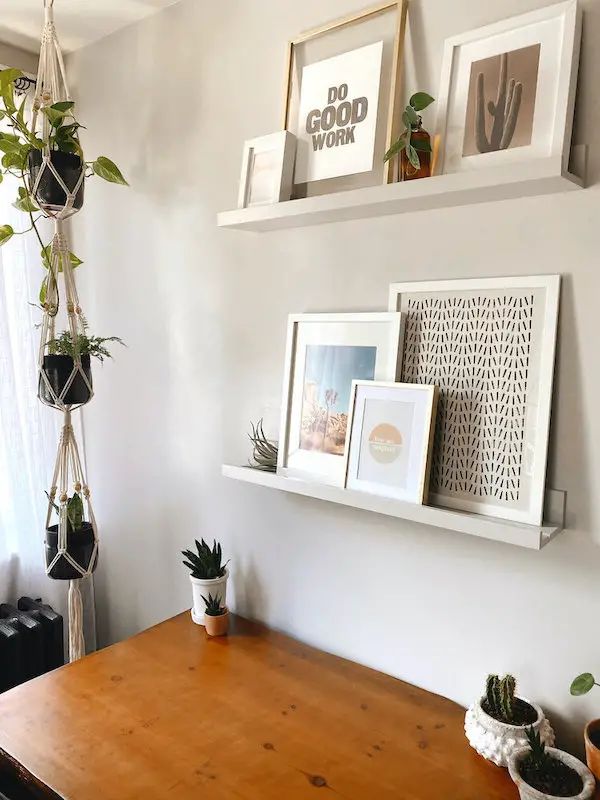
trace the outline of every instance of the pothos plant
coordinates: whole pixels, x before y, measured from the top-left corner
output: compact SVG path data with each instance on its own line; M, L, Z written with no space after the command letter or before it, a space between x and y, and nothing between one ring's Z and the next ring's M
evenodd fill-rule
M416 170L420 169L419 151L426 152L431 152L431 145L428 139L413 137L413 131L420 127L422 121L418 112L422 111L434 102L434 98L426 92L418 92L412 95L402 115L402 121L405 128L399 137L391 146L384 156L384 162L388 161L404 150L407 158L410 163Z
M34 151L42 151L46 149L77 155L81 160L86 178L95 175L111 183L128 185L117 165L107 157L101 156L92 161L85 161L79 138L79 130L83 127L75 117L75 105L74 101L53 102L49 93L45 92L40 99L36 99L36 110L47 118L47 137L42 139L38 133L29 129L25 117L27 98L23 97L18 104L15 94L15 82L24 75L19 69L0 69L0 119L8 125L9 131L0 131L0 182L7 173L17 178L20 184L14 206L28 215L30 226L20 231L15 231L10 224L0 224L0 246L6 243L15 235L21 235L34 231L40 243L42 265L52 272L51 245L43 241L37 224L41 217L34 198L30 195L29 168L29 155ZM46 281L42 281L39 300L41 305L45 304ZM83 262L70 252L71 267L75 268ZM58 270L62 272L63 266L59 260ZM56 282L57 276L53 274L52 278Z

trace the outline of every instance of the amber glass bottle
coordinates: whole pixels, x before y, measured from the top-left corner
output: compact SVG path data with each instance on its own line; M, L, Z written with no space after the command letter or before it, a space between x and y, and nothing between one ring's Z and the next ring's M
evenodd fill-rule
M431 177L431 151L417 150L421 167L417 170L410 162L406 154L405 148L401 152L401 171L400 180L408 180ZM431 146L430 136L428 132L422 128L422 122L420 118L418 124L412 128L411 135L411 142L418 141L427 141Z

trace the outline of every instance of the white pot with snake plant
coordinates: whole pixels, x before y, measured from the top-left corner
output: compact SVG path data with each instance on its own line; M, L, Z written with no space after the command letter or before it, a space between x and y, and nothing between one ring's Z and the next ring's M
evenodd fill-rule
M196 624L204 626L204 622L206 604L205 599L210 595L214 598L218 598L221 605L226 607L226 600L227 582L229 574L227 567L228 561L222 564L222 545L214 540L212 548L202 539L200 543L195 539L196 553L190 550L182 551L184 565L190 570L190 580L192 585L193 605L191 612L192 619Z

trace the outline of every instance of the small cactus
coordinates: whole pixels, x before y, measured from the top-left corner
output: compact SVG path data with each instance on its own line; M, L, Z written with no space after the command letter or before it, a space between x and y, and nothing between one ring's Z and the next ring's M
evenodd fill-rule
M485 710L496 719L508 723L513 722L515 707L515 702L516 680L512 675L507 675L502 679L497 675L488 675L486 682Z

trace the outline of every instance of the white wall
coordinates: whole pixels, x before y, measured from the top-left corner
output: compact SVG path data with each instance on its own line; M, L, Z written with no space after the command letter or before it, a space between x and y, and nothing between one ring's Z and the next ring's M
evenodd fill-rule
M100 641L112 642L190 606L189 586L177 552L195 536L220 538L232 560L235 610L263 619L310 643L400 677L466 704L477 694L488 671L513 671L523 692L544 704L568 745L577 742L582 721L600 709L600 694L576 701L567 693L571 677L585 669L600 670L596 623L599 613L600 434L598 353L600 281L598 276L599 142L600 0L587 0L575 141L590 143L590 188L584 192L257 235L217 230L215 212L235 205L243 139L279 128L285 41L303 29L362 6L360 0L263 0L204 3L188 0L72 56L69 68L78 93L88 155L112 155L130 179L131 190L88 182L86 209L75 222L77 250L86 263L80 272L85 308L97 334L123 336L129 347L96 374L98 395L85 413L89 468L103 540L97 587ZM287 313L305 311L384 309L390 281L552 272L565 274L548 485L568 490L568 532L539 554L223 480L221 461L246 461L248 421L278 408ZM407 58L409 87L436 92L444 37L541 5L535 0L505 0L481 4L466 0L411 0Z

